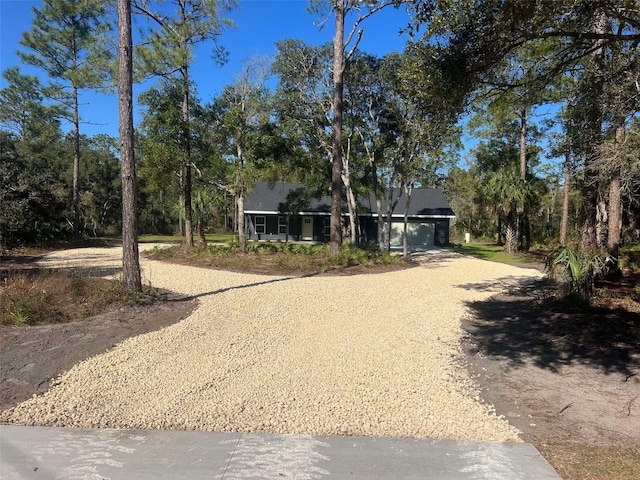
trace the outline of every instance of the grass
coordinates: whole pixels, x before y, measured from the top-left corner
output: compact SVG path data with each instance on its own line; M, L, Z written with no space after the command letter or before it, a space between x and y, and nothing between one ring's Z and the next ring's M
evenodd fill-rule
M568 443L538 445L538 448L546 459L551 463L564 480L634 480L640 478L640 447L634 447L583 445Z
M109 280L101 278L85 277L71 271L63 271L30 269L25 271L11 270L0 273L0 325L33 325L59 323L81 320L109 310L113 310L126 305L137 304L147 304L157 300L158 293L149 288L145 288L143 294L137 295L125 292L118 280Z
M463 243L459 244L453 244L450 248L455 252L472 256L485 260L497 262L501 263L516 264L534 264L538 261L529 255L517 254L508 254L504 252L504 247L493 244L485 243Z

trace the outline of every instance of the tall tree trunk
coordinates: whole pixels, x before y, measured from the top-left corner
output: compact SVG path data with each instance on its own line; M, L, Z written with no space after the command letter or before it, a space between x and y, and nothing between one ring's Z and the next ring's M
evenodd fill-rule
M565 161L563 167L564 174L563 197L563 202L560 229L560 236L559 241L561 246L566 246L567 238L568 221L569 213L569 199L571 175L570 164L570 153L566 152Z
M407 237L408 225L408 216L413 186L407 183L404 187L405 194L407 198L406 199L404 211L403 232L403 256L406 260L408 257L408 241Z
M183 187L185 243L187 248L192 248L194 244L193 240L192 209L192 179L191 156L190 126L189 103L189 75L187 66L183 66L181 70L183 86L183 95L182 110L184 126L184 131L183 135L184 141L184 151L183 166L184 182Z
M345 189L347 196L347 203L349 219L350 233L350 240L353 245L357 244L358 232L357 219L356 215L357 205L355 196L351 187L348 172L348 168L347 166L345 175L343 175L342 179Z
M236 193L237 219L237 229L239 241L239 247L242 252L246 252L246 239L245 228L246 230L245 219L244 204L245 196L244 181L243 177L244 173L244 164L242 140L239 140L237 146L237 157L238 167L236 187L235 191Z
M599 157L599 149L602 139L602 113L601 108L602 88L601 73L604 55L603 40L597 40L594 46L594 50L591 56L591 66L593 81L590 87L589 106L587 117L586 135L587 147L585 158L583 196L581 212L581 235L580 248L584 253L595 252L600 244L597 232L598 198L598 187L597 174L595 166ZM594 22L593 29L595 33L604 34L607 28L606 16L600 8L594 14Z
M73 166L72 207L74 216L73 231L74 239L78 240L80 233L80 213L79 180L80 158L80 128L78 92L77 86L72 86L73 104L73 137L74 153Z
M609 191L608 226L607 248L609 254L613 259L612 274L619 274L619 266L618 261L621 236L622 214L621 185L620 175L621 173L621 151L625 133L625 121L624 117L618 117L616 126L615 141L614 164L611 169L612 176Z
M528 123L527 108L523 105L521 108L521 112L520 145L519 149L520 169L520 178L524 181L526 181L528 167L527 160L527 141ZM524 209L520 217L518 224L518 235L520 247L525 250L529 250L530 244L530 228L528 214L528 205L524 204Z
M357 205L356 198L353 192L350 181L350 166L351 138L348 138L347 143L348 145L346 155L343 156L343 168L342 181L345 188L347 199L347 203L349 219L349 227L351 244L354 245L358 242L359 234L359 230L357 222Z
M342 147L343 83L345 64L344 37L345 7L343 0L334 2L333 7L335 18L334 53L333 69L332 130L333 137L332 152L331 213L330 222L330 255L333 256L339 253L342 243L341 218L342 174Z
M527 158L526 154L527 144L527 111L524 105L521 110L521 117L520 140L519 152L520 166L520 179L526 179L527 167Z
M390 251L391 233L392 225L393 213L402 194L402 190L400 190L398 197L394 199L393 193L394 191L393 183L390 180L388 191L388 199L387 212L386 225L385 246L385 250L389 252Z
M382 202L380 198L380 184L377 172L377 163L375 157L375 151L371 157L370 155L370 162L373 180L373 186L377 215L377 240L380 251L384 251L385 246L384 239L384 219L382 209Z
M377 224L378 222L378 242L380 251L385 251L385 235L384 220L384 216L382 210L382 201L378 198L378 194L376 194Z
M133 64L132 51L131 16L131 5L130 0L118 0L117 6L118 16L118 81L119 127L121 163L122 191L122 228L123 260L123 285L125 289L137 292L142 290L139 260L138 241L136 173L134 149L133 107L132 68Z
M350 184L345 184L345 188L347 195L348 210L350 227L350 239L352 244L354 245L358 243L359 233L359 228L357 220L357 205L356 198L354 194Z
M390 250L391 235L392 221L392 216L395 204L398 201L393 199L393 188L390 182L388 193L387 214L386 218L385 239L385 249L388 253Z

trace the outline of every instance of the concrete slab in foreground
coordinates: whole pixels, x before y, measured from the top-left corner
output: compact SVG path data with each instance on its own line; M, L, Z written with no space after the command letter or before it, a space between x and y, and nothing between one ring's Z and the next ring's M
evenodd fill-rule
M36 427L0 426L0 478L9 480L32 479L191 479L321 479L325 478L374 479L507 479L545 479L562 480L532 445L525 444L389 438L335 437L144 430L94 430Z

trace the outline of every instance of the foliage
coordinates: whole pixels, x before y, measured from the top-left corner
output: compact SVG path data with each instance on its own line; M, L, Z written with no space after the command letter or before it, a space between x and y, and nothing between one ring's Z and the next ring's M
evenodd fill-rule
M39 242L67 236L70 232L66 220L69 213L67 198L68 186L56 166L55 160L48 164L49 154L55 154L55 147L37 154L25 155L24 149L30 150L30 145L26 145L5 132L0 132L0 205L0 247L9 248L20 244Z
M34 19L31 29L23 33L21 43L28 51L18 51L19 57L26 63L42 69L52 78L60 83L49 88L52 97L68 108L70 114L68 118L72 125L73 153L73 174L71 203L74 213L72 220L73 232L76 237L81 233L80 190L80 160L81 156L79 90L88 88L99 89L106 86L111 76L111 62L113 49L107 45L110 25L106 20L107 3L94 0L46 0L40 8L33 8Z
M37 76L25 75L21 74L19 67L10 67L1 74L9 85L0 91L0 125L17 135L19 139L38 138L45 138L55 136L59 130L60 119L67 117L69 113L64 105L59 103L53 104L45 103L46 99L55 97L57 93L56 87L42 85L40 80Z
M0 325L30 325L56 323L78 320L104 312L108 309L116 308L124 304L154 301L158 297L157 292L147 288L142 295L134 295L123 291L122 285L115 281L83 276L75 271L32 270L25 272L14 272L10 270L2 273L3 280L0 284Z
M599 253L586 253L579 250L568 247L563 247L551 253L547 260L547 269L553 273L559 273L565 281L569 295L575 296L585 302L589 303L593 293L594 283L597 278L606 274L608 259Z
M531 177L522 179L515 168L506 167L490 174L484 188L484 192L489 204L505 221L505 249L507 253L512 254L517 241L517 226L518 216L525 212L533 203L537 197L534 181Z
M316 245L302 243L280 242L249 242L245 253L238 250L238 245L234 243L226 245L211 245L187 251L180 246L153 249L151 257L165 260L236 271L266 274L291 274L298 275L324 273L338 268L357 266L368 267L394 265L399 265L403 261L400 257L381 251L374 246L365 247L346 245L337 256L330 257L328 244Z

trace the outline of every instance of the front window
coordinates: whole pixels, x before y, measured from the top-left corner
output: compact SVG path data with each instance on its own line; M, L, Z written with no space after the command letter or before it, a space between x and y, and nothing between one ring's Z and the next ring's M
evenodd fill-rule
M326 217L328 218L324 218L324 236L329 237L330 235L331 230L330 225L330 217Z
M256 216L255 219L255 228L256 234L265 234L266 232L266 217L264 216Z
M286 234L287 232L287 226L286 217L282 216L278 216L278 233L281 234Z

